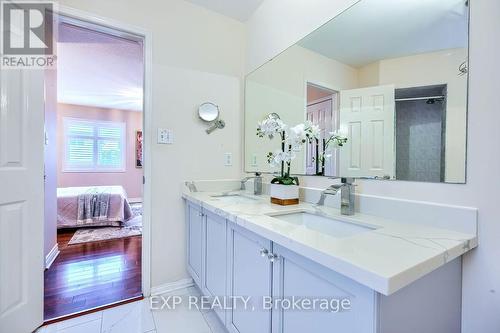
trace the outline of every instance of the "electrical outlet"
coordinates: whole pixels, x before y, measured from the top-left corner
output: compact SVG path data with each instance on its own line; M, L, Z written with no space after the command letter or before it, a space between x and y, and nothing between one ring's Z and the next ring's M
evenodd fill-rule
M157 133L157 143L160 144L173 144L173 134L171 130L167 129L158 128Z
M251 162L251 166L254 167L258 167L257 155L255 154L253 154L252 157Z
M224 165L227 166L232 166L232 153L225 153L224 156Z

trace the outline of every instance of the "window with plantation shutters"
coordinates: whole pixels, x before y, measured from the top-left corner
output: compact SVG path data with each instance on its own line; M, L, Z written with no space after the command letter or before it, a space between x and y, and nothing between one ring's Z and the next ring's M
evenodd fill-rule
M118 122L96 121L72 118L64 118L64 130L65 152L63 170L66 172L121 172L125 171L125 123Z

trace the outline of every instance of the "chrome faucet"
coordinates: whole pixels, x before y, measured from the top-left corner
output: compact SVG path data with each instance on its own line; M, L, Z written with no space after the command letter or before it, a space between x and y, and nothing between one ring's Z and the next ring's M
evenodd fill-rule
M246 187L245 185L248 180L253 179L254 179L254 195L261 195L262 193L262 188L263 180L261 174L262 173L257 172L256 171L255 176L246 177L241 180L241 185L240 189L245 191Z
M189 182L187 181L186 180L185 184L188 188L190 191L191 192L198 192L198 191L194 182L194 181Z
M323 205L327 195L336 195L340 189L341 193L341 215L354 215L354 186L354 178L347 178L343 177L341 180L341 184L335 184L330 186L322 192L319 200L317 204L319 206Z

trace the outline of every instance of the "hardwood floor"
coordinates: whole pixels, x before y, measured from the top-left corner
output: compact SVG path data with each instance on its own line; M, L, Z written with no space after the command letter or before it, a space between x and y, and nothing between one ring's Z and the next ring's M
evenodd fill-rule
M59 246L60 254L49 269L45 271L44 317L46 321L58 317L142 295L141 288L141 253L142 237L138 236L126 238L72 245L67 244L76 230L60 230L57 237Z

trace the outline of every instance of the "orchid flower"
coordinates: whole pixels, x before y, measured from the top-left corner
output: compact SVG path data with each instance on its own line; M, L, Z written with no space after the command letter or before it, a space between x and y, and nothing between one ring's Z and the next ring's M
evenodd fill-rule
M257 134L259 137L263 137L267 136L271 139L276 135L281 133L285 131L286 130L286 126L282 120L281 119L273 118L269 118L269 117L258 123L257 130Z
M347 141L347 137L340 133L340 131L336 131L334 132L329 132L329 138L326 139L325 146L325 151L329 147L330 143L334 148L339 148L343 146Z
M321 131L321 130L319 126L314 124L310 121L306 121L305 125L305 129L308 140L310 143L313 139L317 139L320 137Z
M267 154L267 160L271 167L276 167L281 166L281 176L273 179L272 183L278 183L286 185L298 184L298 177L290 177L290 167L292 160L296 158L296 153L301 151L302 147L307 143L317 142L321 134L321 129L310 121L305 122L289 128L282 120L277 117L268 117L257 124L257 135L262 138L267 136L270 139L277 135L281 136L281 149ZM330 158L332 154L327 154L323 152L320 158L324 160ZM341 146L344 139L334 143ZM334 139L332 134L328 142L329 143ZM285 173L285 164L287 168Z

